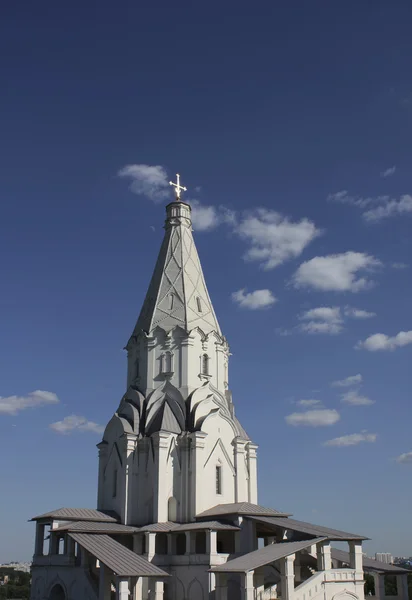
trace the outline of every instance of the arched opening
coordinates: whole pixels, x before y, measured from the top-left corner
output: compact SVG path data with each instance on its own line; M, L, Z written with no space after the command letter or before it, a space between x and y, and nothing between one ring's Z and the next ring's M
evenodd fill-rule
M49 600L66 600L66 596L65 592L63 588L60 584L56 584L52 589L49 596Z
M179 533L176 537L176 554L179 555L184 555L186 551L186 537L185 533Z
M209 373L209 358L207 354L204 354L202 357L202 374L204 375L208 375Z
M200 297L197 297L196 299L198 312L201 313L202 311L202 306Z
M176 498L172 497L171 496L168 500L168 521L176 522L177 520L177 502Z
M195 548L196 554L205 554L206 552L206 532L204 531L199 531L201 532L196 532L195 537Z
M62 555L65 553L65 542L64 537L59 537L57 543L57 554Z

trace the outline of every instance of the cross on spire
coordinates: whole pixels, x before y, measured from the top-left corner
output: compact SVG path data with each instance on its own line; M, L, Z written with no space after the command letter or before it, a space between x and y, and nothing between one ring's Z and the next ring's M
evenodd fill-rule
M181 191L187 191L186 187L180 185L180 174L176 174L177 182L177 183L170 181L169 184L170 185L174 187L174 189L176 196L176 201L180 201L181 199Z

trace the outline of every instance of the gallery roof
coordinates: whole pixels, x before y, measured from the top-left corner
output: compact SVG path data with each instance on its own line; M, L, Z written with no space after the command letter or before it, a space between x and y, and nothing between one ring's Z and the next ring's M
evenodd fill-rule
M70 537L107 567L120 577L129 577L133 576L140 577L166 577L169 575L164 571L127 548L107 535L103 534L75 533L69 533Z
M202 519L208 517L228 515L239 515L244 516L255 515L259 515L271 517L285 517L289 514L277 510L246 502L242 502L238 503L219 504L197 515L196 519Z
M31 520L34 521L48 518L51 519L56 519L78 521L82 520L89 521L112 522L116 522L119 520L116 514L111 511L102 512L95 509L75 508L60 508L32 518Z
M326 538L317 538L314 540L308 540L296 542L286 542L275 544L270 544L262 548L228 561L224 564L212 568L211 572L239 572L244 573L269 564L280 559L300 551L310 546L314 543L319 543Z
M302 534L315 537L321 536L331 540L342 541L367 540L368 538L364 536L333 529L326 527L312 524L288 518L277 517L255 516L252 515L247 518L249 518L272 529L277 529L290 530Z

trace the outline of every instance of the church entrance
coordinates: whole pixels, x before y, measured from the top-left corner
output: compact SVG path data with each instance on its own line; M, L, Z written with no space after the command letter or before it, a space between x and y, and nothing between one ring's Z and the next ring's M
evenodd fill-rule
M66 600L66 595L64 591L64 590L60 584L56 584L52 589L49 596L49 600Z

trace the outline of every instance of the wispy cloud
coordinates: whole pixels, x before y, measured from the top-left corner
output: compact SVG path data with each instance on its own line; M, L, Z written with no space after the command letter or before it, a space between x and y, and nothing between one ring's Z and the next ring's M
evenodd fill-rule
M321 230L317 228L313 222L307 219L303 219L299 221L292 221L287 217L275 211L262 208L258 208L254 211L245 214L238 218L233 226L236 234L251 246L244 256L245 260L259 263L264 270L271 270L289 259L295 258L301 254L308 244L321 234Z
M322 333L325 334L337 334L341 332L343 325L343 321L339 307L323 307L319 307L308 310L298 317L302 322L299 327L300 330L307 333L318 334Z
M396 462L400 464L411 464L412 466L412 452L408 452L400 455L396 458Z
M410 331L402 331L392 337L382 333L377 333L370 336L363 341L358 342L355 347L357 349L364 349L370 351L385 351L394 350L397 348L405 346L412 343L412 330Z
M380 221L386 218L412 213L412 196L408 194L401 195L398 199L387 195L372 197L366 197L352 196L345 190L328 195L326 200L354 206L363 210L362 216L366 221L371 223Z
M345 253L323 256L317 256L301 264L293 276L292 280L293 284L296 288L310 288L322 291L343 291L358 292L362 290L370 288L373 284L372 280L365 276L365 272L369 272L381 265L381 262L373 256L359 252L349 251Z
M321 404L321 401L316 399L303 399L296 402L299 406L307 407L312 406L317 406Z
M333 387L349 387L354 385L358 385L362 383L362 375L360 374L355 374L357 375L349 376L341 380L337 380L332 382L331 385Z
M401 262L395 262L391 264L392 268L399 270L403 270L408 268L409 266L408 264Z
M349 405L358 406L364 406L371 405L375 403L375 401L371 399L366 396L361 395L358 390L351 390L344 393L341 397L341 401Z
M372 318L377 316L376 313L367 311L362 309L352 308L354 307L345 306L344 311L345 316L356 319L367 319Z
M252 292L247 292L244 288L237 291L232 293L232 300L240 306L240 307L252 310L266 309L274 305L277 300L269 289L256 290Z
M392 176L396 171L396 167L395 165L393 166L388 168L381 172L380 175L381 177L386 178Z
M365 432L361 432L363 433L358 433L346 435L329 440L324 443L325 446L329 446L344 447L357 445L365 442L370 443L374 443L377 438L377 434L372 434Z
M98 424L92 421L87 420L85 417L76 415L72 415L65 417L62 421L58 421L49 425L49 427L57 433L62 434L68 434L74 432L90 432L100 434L104 432L104 426Z
M303 412L296 412L286 416L285 419L288 425L297 426L303 426L316 427L329 426L333 425L339 421L340 415L336 409L314 409Z
M6 397L0 397L0 414L15 415L24 410L59 403L59 398L55 393L42 390L36 390L24 396L19 396L15 395Z
M154 202L161 202L170 197L171 193L169 182L165 168L159 165L133 164L129 164L118 171L118 176L129 179L130 183L130 190L137 195L145 196Z

